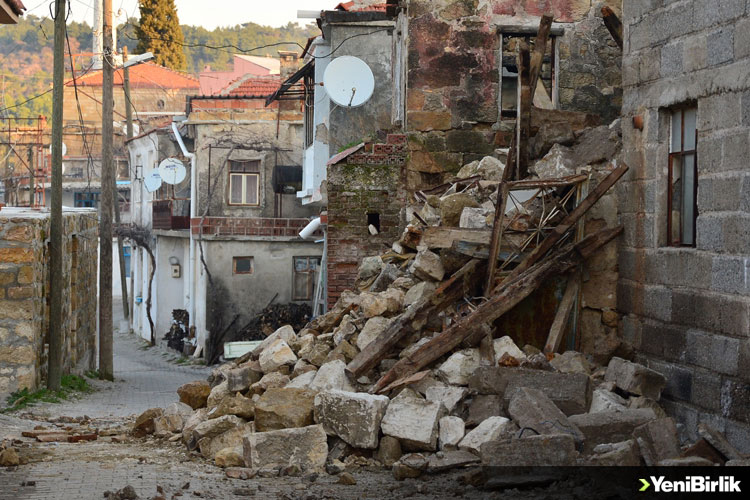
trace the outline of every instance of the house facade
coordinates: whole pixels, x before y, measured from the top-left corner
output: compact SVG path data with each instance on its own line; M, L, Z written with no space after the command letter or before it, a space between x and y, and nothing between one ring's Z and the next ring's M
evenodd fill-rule
M750 289L750 265L750 173L746 165L750 152L750 18L745 2L688 2L670 3L624 2L623 116L624 160L632 167L620 186L620 211L625 234L620 247L618 295L622 336L636 347L640 360L668 377L662 405L684 424L688 435L695 440L697 424L706 423L725 433L730 442L745 453L750 452Z

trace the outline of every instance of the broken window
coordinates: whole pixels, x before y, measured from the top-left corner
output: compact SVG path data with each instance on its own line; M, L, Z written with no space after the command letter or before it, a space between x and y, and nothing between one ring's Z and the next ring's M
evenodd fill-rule
M259 206L260 182L260 160L245 160L241 161L231 160L229 162L230 171L229 178L229 205L240 205Z
M233 257L233 274L253 274L254 270L254 261L253 257L249 257Z
M320 257L293 257L293 283L292 300L297 301L309 301L313 299L318 274L320 265Z
M697 158L696 154L697 134L696 124L697 114L697 109L693 106L672 110L671 115L671 125L668 176L668 218L667 222L668 234L668 241L671 246L695 246L695 233L697 214Z

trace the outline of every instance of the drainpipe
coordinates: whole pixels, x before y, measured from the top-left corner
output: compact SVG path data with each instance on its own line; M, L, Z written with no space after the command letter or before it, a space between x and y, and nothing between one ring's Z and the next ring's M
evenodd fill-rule
M321 223L321 218L319 217L314 219L307 225L303 228L299 235L302 239L306 239L310 238L315 231L320 227Z
M196 218L197 208L197 171L196 167L195 154L187 151L182 137L178 129L177 123L172 121L172 129L183 155L189 158L191 167L190 208L189 243L189 263L187 276L188 284L188 311L190 322L194 326L196 326L196 338L199 330L196 323L195 314L196 307L195 300L195 287L196 244L192 230L192 220Z

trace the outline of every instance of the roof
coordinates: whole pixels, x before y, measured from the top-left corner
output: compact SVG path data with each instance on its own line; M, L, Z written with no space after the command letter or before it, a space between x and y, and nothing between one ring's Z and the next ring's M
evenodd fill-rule
M11 8L15 14L19 16L23 15L23 10L27 10L23 3L19 0L5 0L5 1Z
M385 12L387 8L387 3L382 3L367 5L356 5L359 2L351 1L339 3L335 8L335 10L339 10L351 12Z
M219 95L226 96L266 96L272 94L278 90L281 85L281 81L279 75L268 77L260 77L253 75L245 75L230 83L230 84L219 92Z
M146 63L129 67L129 72L130 84L131 88L152 88L185 89L198 90L200 87L198 79L187 74L177 71L152 63ZM76 83L80 86L102 86L103 76L103 71L95 71L82 76L76 79ZM123 84L123 69L117 69L114 73L114 86L120 86ZM73 82L69 81L65 86L71 86Z
M365 143L363 142L355 146L349 148L335 155L327 162L327 166L335 165L342 161L351 155L357 152L364 147Z
M242 59L246 61L251 62L267 69L272 73L280 74L280 60L276 58L259 56L241 55L235 54L234 57Z

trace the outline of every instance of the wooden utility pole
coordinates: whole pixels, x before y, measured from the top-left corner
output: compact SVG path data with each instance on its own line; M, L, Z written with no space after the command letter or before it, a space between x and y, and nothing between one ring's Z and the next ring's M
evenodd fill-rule
M104 0L103 5L103 85L102 108L102 155L101 178L100 230L99 239L100 246L99 287L99 372L102 379L113 380L113 330L112 307L112 218L113 194L115 189L113 155L113 85L114 69L112 23L112 0Z
M50 286L49 333L49 339L47 387L54 392L60 389L62 372L62 306L63 288L62 263L63 247L62 195L62 136L63 114L64 62L66 0L55 0L53 86L53 105L51 146L52 148L51 199L50 234L50 273L49 280Z
M129 312L128 293L125 268L125 263L124 250L122 238L118 233L117 240L121 288L123 312L125 320L129 318ZM130 103L129 72L129 68L123 67L123 85L125 98L127 129L127 138L131 139L133 136L132 110ZM119 194L117 190L115 181L115 188L113 193L114 199L114 206L115 224L119 227L121 220L120 213ZM122 51L123 59L123 63L127 61L127 47L125 46Z

